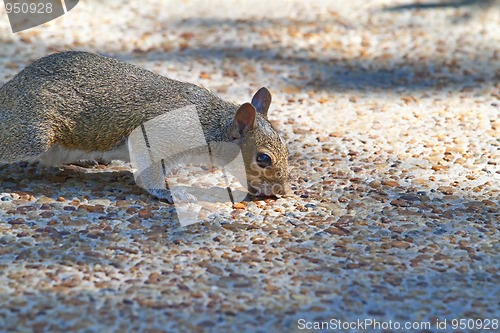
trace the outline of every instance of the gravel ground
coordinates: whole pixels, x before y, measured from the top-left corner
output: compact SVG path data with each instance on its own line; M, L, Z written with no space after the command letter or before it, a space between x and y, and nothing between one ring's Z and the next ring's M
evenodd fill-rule
M426 1L221 1L83 1L65 16L37 28L12 35L4 9L0 9L0 82L5 82L36 58L61 50L87 50L119 58L167 76L205 86L228 100L246 102L260 86L267 86L275 94L270 116L289 144L295 197L227 205L201 223L179 227L173 206L153 199L135 185L128 166L117 162L85 169L76 167L46 169L29 164L0 165L0 331L9 332L302 332L318 321L372 319L384 323L431 323L431 327L418 332L466 332L480 329L452 329L452 319L500 320L500 226L499 219L500 173L500 14L498 1ZM374 332L374 327L333 328L329 331ZM435 326L447 318L447 327ZM411 331L392 329L384 332Z

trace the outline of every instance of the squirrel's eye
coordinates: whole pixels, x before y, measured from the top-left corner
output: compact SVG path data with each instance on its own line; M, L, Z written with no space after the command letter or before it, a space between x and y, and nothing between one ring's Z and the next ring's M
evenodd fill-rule
M270 167L272 165L272 161L271 157L267 154L263 153L258 153L256 157L256 161L258 166L262 168Z

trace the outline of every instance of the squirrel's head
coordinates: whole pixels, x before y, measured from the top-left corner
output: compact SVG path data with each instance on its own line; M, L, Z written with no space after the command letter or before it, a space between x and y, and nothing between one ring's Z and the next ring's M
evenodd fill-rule
M273 127L267 118L267 114L271 101L271 94L267 88L261 88L253 97L251 103L244 103L236 111L229 134L232 142L237 142L241 149L245 165L249 192L253 195L260 196L287 195L292 193L290 182L288 162L288 149L284 141Z

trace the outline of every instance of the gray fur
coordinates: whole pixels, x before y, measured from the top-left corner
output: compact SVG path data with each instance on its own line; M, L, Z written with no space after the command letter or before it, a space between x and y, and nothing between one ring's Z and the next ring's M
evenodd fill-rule
M0 88L0 162L33 161L43 159L44 154L56 150L99 152L110 152L123 145L131 131L146 121L164 113L195 104L207 142L232 140L230 135L238 105L224 101L207 90L192 84L169 79L133 65L91 53L71 51L53 54L35 61ZM245 138L246 146L241 142L242 151L247 157L246 163L250 163L257 149L262 145L278 151L277 156L287 159L288 154L278 135L267 119L267 113L256 112L256 128L248 133L255 133L258 141Z

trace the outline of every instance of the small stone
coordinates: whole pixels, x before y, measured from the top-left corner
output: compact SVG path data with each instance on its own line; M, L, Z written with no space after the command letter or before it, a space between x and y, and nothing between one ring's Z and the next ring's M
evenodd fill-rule
M317 306L312 306L309 310L309 311L316 312L323 312L327 310L323 307Z
M274 294L278 293L280 290L281 289L277 286L271 284L267 284L264 288L265 291L269 293Z
M399 183L393 180L385 180L380 183L385 186L395 187L399 186Z
M41 210L50 210L52 209L51 205L47 204L49 203L45 203L43 204L38 208Z
M46 326L50 323L46 322L42 321L43 322L37 322L32 325L32 328L34 332L42 332L46 331Z
M493 208L497 207L497 204L494 202L490 200L486 199L481 201L483 202L482 203L487 206L490 207L495 207Z
M62 281L59 285L61 287L68 288L72 288L77 286L81 284L81 279L79 276L75 275L69 278Z
M410 194L404 194L400 196L400 199L408 201L418 201L421 199L418 196Z
M149 219L153 217L154 215L150 208L143 208L145 209L140 209L138 212L138 216L141 218L145 219Z
M218 267L214 266L207 266L206 269L206 271L212 274L217 275L222 275L223 273L222 269Z
M36 202L43 205L44 204L53 203L55 200L51 198L47 197L43 197L39 199Z
M402 241L394 241L390 243L391 246L396 248L405 249L409 248L411 245L409 243Z
M401 276L390 274L388 274L384 276L384 280L394 286L398 286L402 283L403 279Z
M111 205L111 201L108 199L92 199L94 200L89 200L88 203L90 205L94 205L94 206L98 205L107 206Z
M160 274L157 272L153 272L151 273L150 273L146 282L146 284L155 284L159 282L160 282Z
M318 204L318 208L319 207L325 208L330 210L334 210L339 208L339 206L331 202L322 202Z
M295 134L299 134L299 135L303 134L307 134L311 132L311 130L309 130L302 128L293 128L293 133Z
M400 199L393 199L390 204L394 206L401 207L406 207L410 206L410 203L407 201Z
M36 207L34 206L21 206L16 209L16 211L20 214L26 214L27 212L36 211Z
M246 252L248 251L248 247L244 246L236 246L231 250L234 252L241 253Z
M213 321L207 320L205 320L201 322L196 325L197 326L203 328L211 328L215 326L215 323Z
M446 170L448 167L441 165L434 165L430 168L434 171L437 171Z
M94 205L82 204L78 207L85 210L91 213L104 213L104 206L102 205Z
M199 76L202 79L211 79L211 75L210 74L205 72L201 72Z
M38 215L42 218L50 218L54 216L56 214L53 212L49 211L45 211L41 213Z
M371 309L373 310L369 310L367 313L372 316L377 316L382 317L386 315L386 313L384 311L375 309Z
M349 199L347 197L343 196L342 196L338 198L338 201L341 203L345 203L349 201Z
M349 202L349 203L346 208L350 210L365 206L363 202L358 202L353 201Z
M340 227L330 227L324 230L324 231L329 233L333 235L343 236L345 235L349 235L350 233L350 231L344 228Z
M441 186L438 188L438 192L439 191L444 194L448 195L452 195L454 192L455 191L453 187L447 186Z
M233 222L233 223L224 224L221 226L225 229L230 230L234 232L237 232L241 230L247 230L249 227L249 225L247 224L237 222Z
M65 221L64 220L63 225L68 226L74 226L79 227L84 226L88 224L88 221L86 220L81 219L71 220L72 219Z
M137 249L125 246L109 246L108 248L111 250L116 250L126 252L132 254L137 254L140 252Z
M246 205L244 203L240 202L236 203L234 203L233 206L234 209L246 209Z
M19 218L12 220L8 222L8 224L13 225L19 225L24 224L26 223L24 219L20 218Z
M311 302L311 297L307 296L308 295L296 294L292 294L291 297L292 299L297 301L306 303Z
M265 244L267 241L268 240L264 237L259 235L255 236L254 236L251 238L252 244Z
M434 255L434 259L435 261L439 261L444 260L449 258L445 255L440 253L438 253Z
M130 202L126 200L120 200L116 202L116 206L118 207L125 208L123 207L128 207L130 204Z

